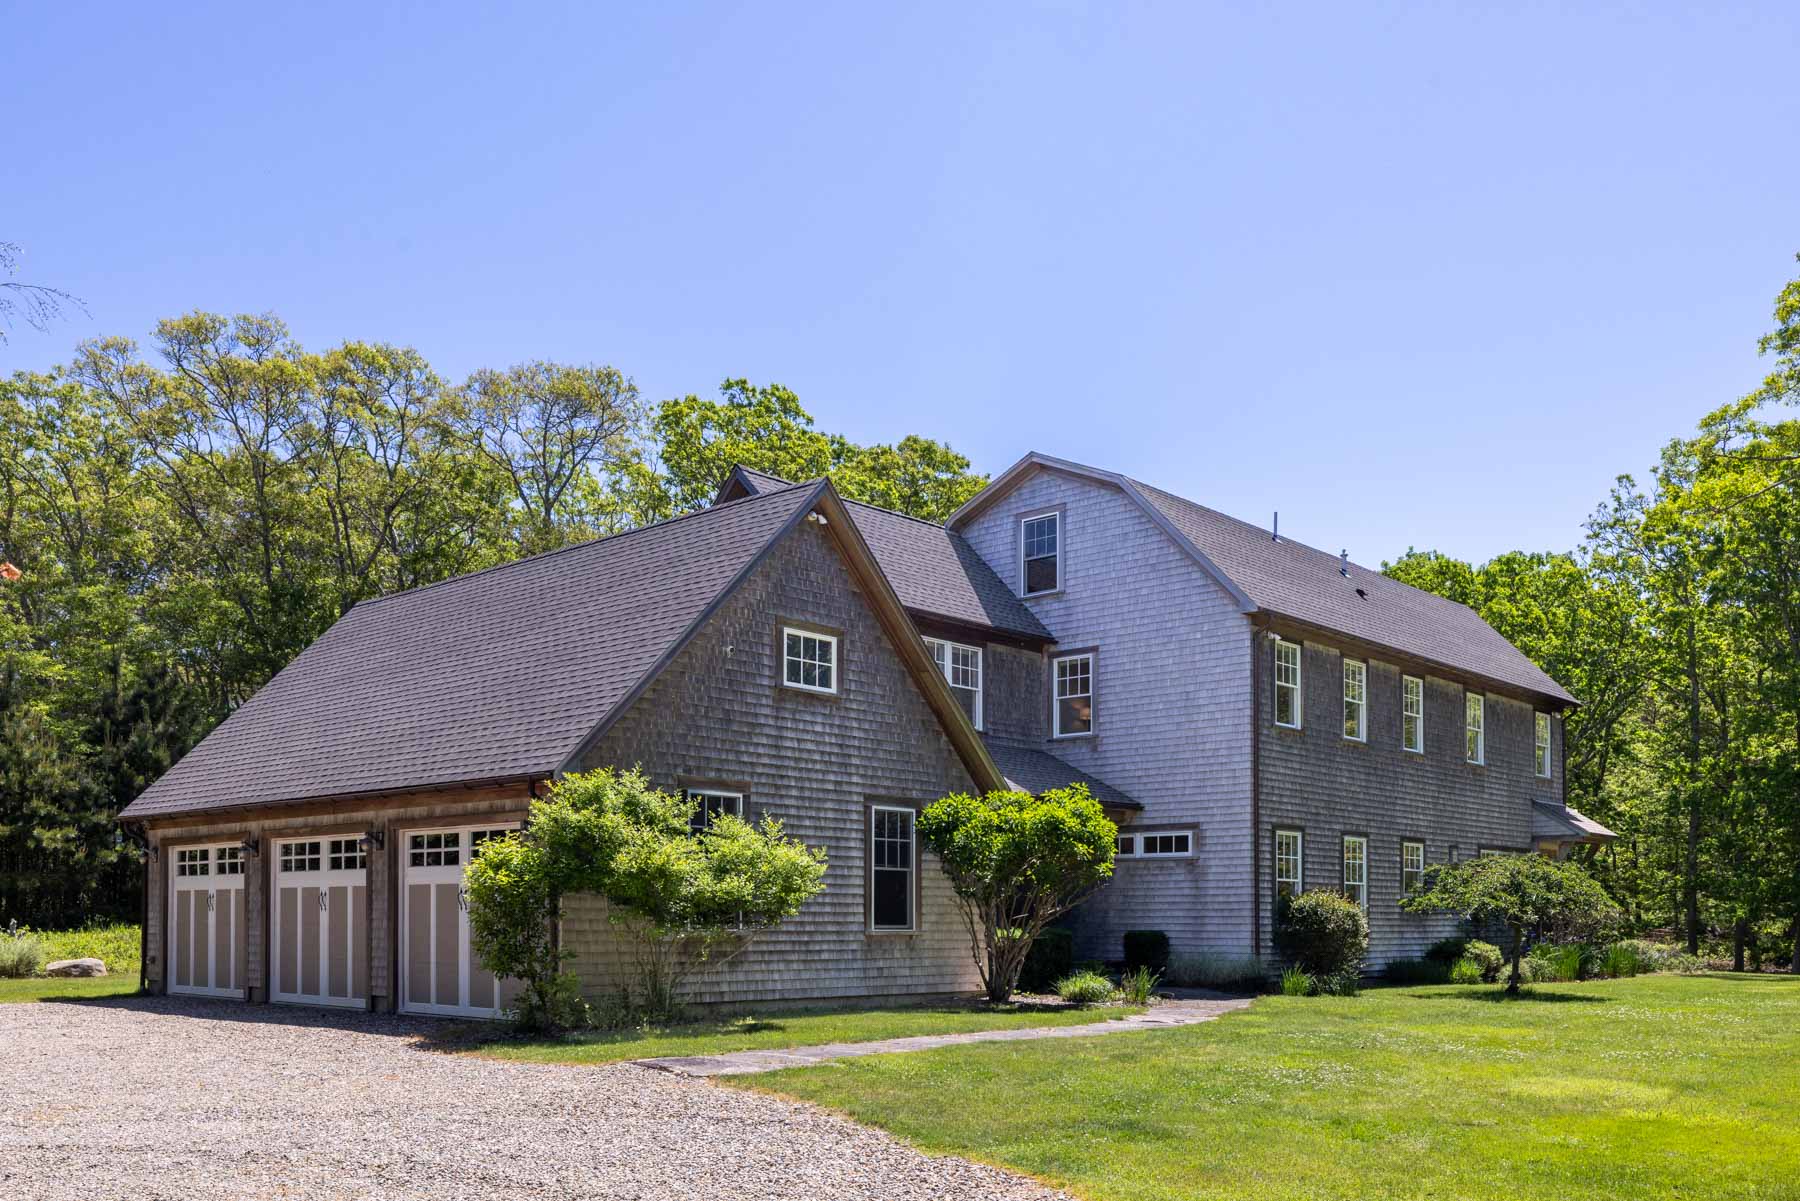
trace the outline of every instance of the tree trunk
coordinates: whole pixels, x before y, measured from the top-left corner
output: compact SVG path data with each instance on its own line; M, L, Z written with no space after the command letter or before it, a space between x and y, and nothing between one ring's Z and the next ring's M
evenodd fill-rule
M1800 975L1800 913L1797 913L1792 924L1791 931L1794 937L1793 950L1791 962L1791 971L1796 975Z
M1688 819L1683 880L1683 894L1688 954L1697 955L1699 950L1698 877L1698 855L1701 831L1699 770L1701 734L1701 714L1696 621L1690 617L1688 658L1689 696L1689 738L1687 795Z
M1510 951L1511 973L1506 989L1508 995L1516 995L1520 992L1523 948L1523 932L1520 927L1514 926L1511 933L1511 946Z
M1733 929L1733 971L1742 973L1745 969L1745 947L1748 922L1746 918L1740 915L1734 922Z

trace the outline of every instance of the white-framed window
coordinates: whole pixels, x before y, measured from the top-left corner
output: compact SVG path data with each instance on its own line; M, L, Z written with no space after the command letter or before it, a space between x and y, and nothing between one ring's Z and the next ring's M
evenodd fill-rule
M914 930L914 867L916 860L915 814L911 808L879 806L871 807L868 892L870 928L875 931L906 932Z
M289 842L280 844L279 857L279 870L284 873L291 872L315 872L322 869L322 843L317 840Z
M744 818L744 799L741 793L704 789L687 789L685 797L696 806L690 818L690 827L693 832L700 833L710 827L716 817L727 813L740 819Z
M1470 764L1480 764L1485 763L1484 699L1480 694L1471 692L1466 694L1465 721L1466 759Z
M217 848L215 855L215 864L217 875L243 875L243 850L241 846L224 846Z
M1361 836L1344 835L1343 840L1343 888L1345 895L1365 909L1368 903L1367 880L1367 839Z
M784 683L790 687L822 693L835 693L837 689L836 667L838 642L837 636L789 627L783 629L784 655Z
M1300 729L1302 722L1302 649L1300 644L1279 640L1275 643L1274 700L1274 720L1278 726Z
M1118 835L1115 853L1136 858L1166 858L1189 857L1193 854L1193 836L1191 831L1135 833Z
M366 868L366 854L362 848L360 838L341 838L328 840L326 860L329 870L362 870Z
M1053 702L1054 736L1059 738L1091 734L1094 727L1093 655L1085 653L1060 657L1053 661L1054 695Z
M982 648L935 639L927 638L926 643L941 674L943 674L953 693L976 729L982 729L983 675Z
M1415 841L1403 841L1402 846L1402 893L1409 895L1423 887L1425 866L1425 850L1423 842Z
M409 835L409 865L414 867L437 866L453 866L461 863L461 834L456 831L417 833Z
M210 848L181 848L176 850L176 876L210 876Z
M1402 746L1404 750L1416 753L1424 753L1424 681L1419 677L1403 676L1402 681L1403 704L1402 717Z
M1299 895L1303 890L1303 833L1297 830L1276 830L1275 835L1275 893L1277 897L1291 897Z
M1343 734L1346 739L1356 741L1366 741L1367 675L1367 665L1361 661L1343 660Z
M1534 714L1535 774L1541 778L1548 778L1551 773L1550 763L1551 733L1550 716L1545 713L1539 712Z
M1060 589L1060 511L1022 517L1020 524L1021 572L1022 595L1031 596L1054 592Z
M1502 849L1492 848L1481 848L1478 855L1482 858L1493 858L1502 857L1510 853Z

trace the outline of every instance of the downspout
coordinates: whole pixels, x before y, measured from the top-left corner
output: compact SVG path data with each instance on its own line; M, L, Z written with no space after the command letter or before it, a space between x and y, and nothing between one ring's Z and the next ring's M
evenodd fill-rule
M1252 662L1251 666L1252 700L1250 707L1251 763L1251 796L1250 800L1251 848L1252 954L1261 957L1260 846L1260 687L1263 644L1267 619L1259 620L1252 615Z

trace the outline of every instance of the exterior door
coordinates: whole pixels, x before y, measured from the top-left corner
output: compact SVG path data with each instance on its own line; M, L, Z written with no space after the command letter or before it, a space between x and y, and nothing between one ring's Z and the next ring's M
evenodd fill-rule
M409 831L402 846L400 1009L410 1013L490 1018L511 1005L519 992L515 981L497 979L472 956L469 939L468 904L463 874L471 854L485 839L506 834L514 824Z
M246 960L245 902L242 847L234 844L170 848L170 914L168 928L167 991L178 994L242 998L245 994Z
M271 891L271 999L280 1002L366 1008L368 992L367 898L366 855L357 836L282 840L275 844L275 873Z

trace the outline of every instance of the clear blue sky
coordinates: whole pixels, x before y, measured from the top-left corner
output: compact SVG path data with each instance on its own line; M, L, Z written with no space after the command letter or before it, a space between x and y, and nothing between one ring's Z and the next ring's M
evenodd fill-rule
M194 309L279 312L308 346L355 338L413 344L447 375L538 357L615 364L653 398L712 389L728 375L789 384L826 428L877 441L917 432L947 440L992 472L1033 448L1124 471L1260 523L1279 507L1284 533L1373 563L1419 545L1479 559L1512 547L1567 548L1617 472L1644 469L1663 442L1761 378L1754 344L1800 248L1800 5L1752 7L1549 5L1498 15L1340 4L1251 15L1231 8L989 5L483 8L461 5L12 6L0 38L1 237L25 245L28 278L67 286L92 312L42 334L16 329L0 369L49 366L93 334L147 335L156 318Z

